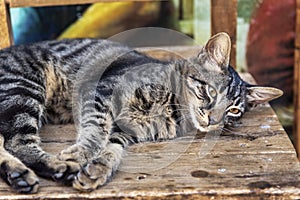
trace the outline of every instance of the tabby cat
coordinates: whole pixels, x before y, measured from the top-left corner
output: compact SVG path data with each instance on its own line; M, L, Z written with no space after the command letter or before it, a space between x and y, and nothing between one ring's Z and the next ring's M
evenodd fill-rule
M194 128L204 132L221 129L226 125L230 126L243 115L246 110L254 105L269 101L282 95L281 91L275 88L254 86L244 82L229 64L231 44L229 36L225 33L219 33L211 38L195 58L167 62L154 59L115 42L95 39L77 39L43 42L25 46L14 46L0 51L0 131L1 135L0 166L0 172L3 179L15 190L22 193L37 193L39 185L37 175L67 184L71 184L75 188L82 191L92 191L108 182L120 164L124 148L131 144L146 141L157 141L174 138ZM39 130L44 123L68 123L74 121L77 125L78 136L76 144L64 150L58 155L52 155L44 151L40 146Z

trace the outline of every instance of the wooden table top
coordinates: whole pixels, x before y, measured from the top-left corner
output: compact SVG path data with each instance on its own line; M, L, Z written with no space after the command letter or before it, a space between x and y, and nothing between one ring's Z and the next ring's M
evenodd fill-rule
M256 199L261 198L268 199L300 199L300 168L295 151L287 135L270 106L266 104L258 107L251 111L246 113L239 126L222 134L216 133L207 135L200 133L190 133L183 137L167 142L138 144L129 147L122 165L113 180L103 187L90 193L82 193L68 187L40 178L40 189L38 194L30 195L16 194L1 180L0 185L0 199L109 199L113 198L120 199L160 199L164 198L173 199L208 199L215 198L238 199ZM47 125L42 132L42 145L45 150L53 153L57 153L67 146L73 144L76 137L74 125ZM245 78L250 79L249 74L244 74Z

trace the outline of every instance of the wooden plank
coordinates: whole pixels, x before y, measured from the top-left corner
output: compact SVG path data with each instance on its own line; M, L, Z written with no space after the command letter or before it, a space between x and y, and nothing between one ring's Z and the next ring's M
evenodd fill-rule
M293 101L294 105L294 118L293 137L294 145L298 154L299 161L300 159L300 97L299 93L300 89L300 51L299 47L296 47L295 50L295 58L294 71L294 84L293 89L294 93L294 97Z
M299 33L300 31L300 1L298 0L296 2L296 24L295 29L296 33ZM300 47L300 34L295 34L295 45L296 47Z
M237 24L237 0L211 0L211 34L213 35L219 32L226 32L228 33L230 37L232 42L231 59L231 65L236 68L236 54Z
M135 1L150 1L148 0L6 0L6 1L10 6L11 7L28 7L28 6L32 7L51 6L68 5L83 4L87 4L99 2L113 2L120 1L118 2ZM161 1L159 0L154 0L157 1Z
M296 0L296 25L295 29L296 33L295 42L294 69L294 84L293 88L294 94L294 119L293 138L295 147L298 154L298 158L300 161L300 94L299 96L300 88L300 35L299 37L300 29L300 0Z
M293 138L295 147L298 154L298 159L300 160L300 109L300 97L299 93L300 89L300 44L300 38L299 34L294 34L296 35L295 40L295 58L294 56L295 61L294 68L294 85L293 89L294 93L294 121ZM296 29L296 33L300 33L300 0L297 0L296 3Z
M12 37L12 32L11 27L9 10L8 6L5 2L4 0L0 0L0 39L0 49L3 48L10 46L11 46L13 40Z

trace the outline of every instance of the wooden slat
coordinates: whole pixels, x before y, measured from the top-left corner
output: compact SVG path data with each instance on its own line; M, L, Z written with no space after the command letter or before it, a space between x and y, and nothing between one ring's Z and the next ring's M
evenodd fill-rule
M294 85L293 89L294 93L294 121L293 138L295 147L298 154L298 159L300 159L300 94L299 96L300 88L300 33L300 0L297 0L296 5L296 27L295 33L296 31L295 44L295 55L294 60L295 58L294 67Z
M294 145L298 154L299 161L300 159L300 98L299 100L300 96L299 94L300 88L300 50L297 46L295 50L295 55L294 76L294 85L293 89L294 93L294 120L293 137Z
M135 1L150 1L148 0L6 0L7 3L10 4L10 7L28 7L28 6L32 7L51 6L68 5L83 4L87 4L99 2L113 2L120 1L118 2ZM157 1L161 1L159 0L154 0Z
M7 5L4 0L0 0L0 49L3 48L10 46L12 43L12 33L10 20L9 9Z
M211 34L213 35L219 32L226 32L230 35L232 43L231 58L231 65L236 68L236 48L237 20L237 0L211 0Z
M295 30L297 34L295 34L295 45L296 47L300 47L300 34L298 34L300 30L300 0L296 0L296 23Z

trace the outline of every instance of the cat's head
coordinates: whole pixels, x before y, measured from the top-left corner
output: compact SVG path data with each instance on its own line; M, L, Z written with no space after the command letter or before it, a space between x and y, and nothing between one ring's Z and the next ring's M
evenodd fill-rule
M210 38L197 57L192 59L182 68L182 72L184 83L184 94L192 122L197 129L201 131L208 131L220 129L225 125L231 125L240 118L248 108L258 104L267 102L271 100L279 97L283 94L281 90L275 88L269 87L254 86L244 82L236 72L229 65L231 45L230 37L225 33L220 33Z

